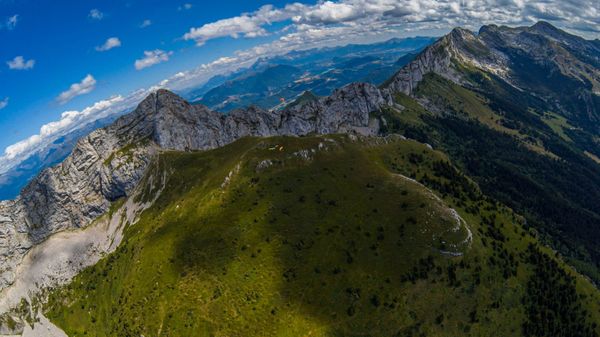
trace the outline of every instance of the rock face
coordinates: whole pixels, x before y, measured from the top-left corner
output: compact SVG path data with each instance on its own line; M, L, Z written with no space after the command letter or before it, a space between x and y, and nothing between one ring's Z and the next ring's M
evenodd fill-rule
M461 44L461 40L465 38L471 38L472 33L462 29L456 28L449 34L441 38L435 43L428 47L413 60L397 72L387 84L387 88L395 92L401 92L410 95L421 81L427 73L436 73L448 79L456 82L460 82L460 75L454 68L452 63L453 57L460 57L460 52L457 46Z
M336 91L329 97L301 104L282 111L268 111L255 107L233 111L226 115L199 105L191 105L180 97L166 90L160 90L148 96L133 112L118 119L111 125L93 132L79 141L71 154L61 164L45 170L25 188L17 199L0 203L0 290L5 288L14 281L14 273L22 258L29 249L58 231L86 226L108 210L112 202L129 195L144 175L149 164L160 150L205 150L220 147L245 136L304 135L311 133L322 134L344 132L377 133L377 125L370 123L369 114L391 102L374 86L367 84L351 84Z
M79 139L87 135L93 131L113 123L119 116L115 116L111 115L97 120L81 127L60 137L51 143L37 150L36 152L16 166L5 172L0 174L0 200L10 200L16 198L29 181L37 176L44 169L56 165L64 160L72 151Z
M331 96L321 100L310 101L283 111L280 123L279 134L288 135L303 135L311 133L322 134L356 131L369 126L369 113L378 109L383 106L392 104L391 98L370 84L354 83L335 91Z

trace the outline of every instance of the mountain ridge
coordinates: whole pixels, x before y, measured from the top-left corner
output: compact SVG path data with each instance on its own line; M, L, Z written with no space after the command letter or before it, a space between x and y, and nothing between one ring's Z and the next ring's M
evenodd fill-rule
M384 85L395 91L411 94L425 74L433 72L457 84L477 89L479 85L470 76L470 68L485 72L498 78L519 90L533 93L563 116L573 119L581 127L597 133L600 127L600 69L600 49L591 41L566 33L543 21L530 27L521 27L511 28L492 25L482 26L478 35L468 30L456 28L423 51L418 57L398 72ZM564 108L567 103L571 109Z
M185 151L214 149L245 136L304 135L311 133L362 132L369 134L377 134L377 125L369 125L369 113L384 104L384 98L375 87L367 84L353 84L337 90L332 96L279 112L268 111L253 107L224 115L200 105L192 105L170 91L161 89L145 98L133 112L120 118L108 127L100 129L79 140L71 155L61 164L45 170L24 188L20 196L16 200L0 202L0 222L7 226L0 237L3 259L0 288L10 285L14 279L14 271L19 261L32 245L40 242L53 233L66 229L83 227L108 210L112 202L129 194L140 180L153 156L161 149Z
M351 45L296 52L291 52L285 55L259 59L250 67L237 70L233 72L215 76L201 86L175 91L190 102L195 102L209 91L229 82L261 72L267 68L279 65L294 66L315 76L303 77L302 72L287 81L291 88L282 91L277 89L264 91L250 88L243 89L253 93L253 95L242 95L223 106L215 106L206 103L211 109L226 112L238 108L244 108L252 104L260 106L264 109L269 109L279 105L281 97L291 101L304 91L313 89L318 96L329 96L333 90L352 82L361 81L377 84L386 79L401 66L395 63L395 56L408 52L416 52L434 40L429 37L391 39L385 42L361 45ZM60 162L71 152L77 139L98 128L106 126L123 114L132 110L135 106L98 121L95 127L91 124L64 136L68 141L61 145L51 144L47 148L36 151L22 162L11 164L12 169L0 174L0 200L14 199L30 180L44 169ZM360 69L344 69L339 66L365 55L370 55L375 58L372 62L361 65ZM226 99L216 94L217 101L214 105L222 103L219 98ZM48 151L57 150L49 156L45 151ZM268 80L268 76L261 77ZM301 79L299 83L293 82Z

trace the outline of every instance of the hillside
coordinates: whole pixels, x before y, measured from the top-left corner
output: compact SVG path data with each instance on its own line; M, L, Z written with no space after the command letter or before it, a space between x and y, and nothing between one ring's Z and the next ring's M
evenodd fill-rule
M456 29L427 49L386 83L386 89L396 91L396 102L408 109L397 109L388 117L394 120L389 131L398 132L444 149L461 169L479 183L486 193L509 206L525 216L529 226L539 231L544 240L564 255L582 272L600 283L600 253L598 249L600 210L596 202L600 197L600 166L597 159L600 149L597 137L598 120L600 114L595 82L598 78L598 69L593 60L600 57L600 52L594 43L561 31L543 22L533 26L513 28L483 25L478 35L462 29ZM579 65L572 68L565 67L566 62Z
M205 335L250 336L311 334L318 336L358 335L395 336L430 335L445 336L468 335L546 335L558 331L578 331L580 336L594 336L600 308L600 297L590 284L566 269L521 228L519 217L485 198L472 183L451 166L444 155L414 141L393 137L377 139L337 136L331 137L243 139L220 149L202 153L163 153L144 182L168 174L164 189L152 207L143 213L140 221L126 229L122 245L116 251L75 278L71 285L50 295L47 316L71 336L194 336ZM142 198L153 198L150 189Z

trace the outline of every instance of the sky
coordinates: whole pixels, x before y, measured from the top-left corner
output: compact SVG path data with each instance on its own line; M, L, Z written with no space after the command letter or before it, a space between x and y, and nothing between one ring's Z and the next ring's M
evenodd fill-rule
M294 50L351 43L366 43L390 38L421 35L439 36L458 26L476 30L483 24L529 25L539 20L545 20L571 32L591 39L600 38L600 0L546 0L536 1L514 0L383 0L291 1L279 0L260 1L250 0L205 1L194 0L172 1L144 0L0 0L0 132L0 174L58 137L91 121L133 107L151 91L161 87L180 90L200 85L214 75L251 65L257 58L271 56Z

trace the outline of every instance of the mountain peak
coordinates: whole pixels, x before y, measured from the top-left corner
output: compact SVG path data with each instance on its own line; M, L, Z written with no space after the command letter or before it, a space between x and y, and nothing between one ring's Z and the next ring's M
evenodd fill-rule
M174 104L178 105L181 104L188 104L183 98L171 91L167 89L159 89L146 96L141 102L136 109L137 112L146 115L146 116L158 114L161 108L162 107Z
M156 90L155 94L159 96L170 96L175 97L173 96L179 97L178 95L171 91L167 89L163 88Z
M499 31L502 30L503 27L506 28L505 26L499 26L495 24L490 24L488 25L482 25L479 30L478 33L479 36L483 35L487 33L494 33Z
M447 35L444 38L454 45L458 44L462 44L467 41L473 41L477 39L477 37L473 31L460 27L456 27Z
M472 31L461 27L456 27L452 29L452 30L449 34L450 36L455 37L473 36L474 34Z
M538 21L538 22L531 26L530 28L541 32L556 32L560 31L559 29L548 22L546 21Z
M174 104L172 103L181 104L189 104L184 99L175 93L167 89L159 89L154 93L156 101L156 102L162 104L160 105L169 104Z
M146 119L153 119L161 115L170 115L179 110L189 110L190 105L187 101L172 91L165 89L159 89L147 96L139 105L137 109L138 114L145 116Z

